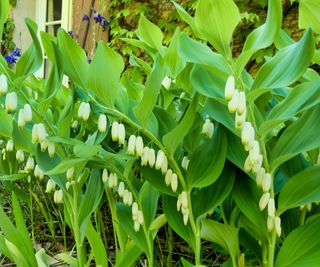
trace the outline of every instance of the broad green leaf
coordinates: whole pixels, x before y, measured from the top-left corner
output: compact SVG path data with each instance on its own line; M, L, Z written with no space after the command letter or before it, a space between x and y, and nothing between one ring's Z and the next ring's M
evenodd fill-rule
M227 78L227 74L223 74L219 71L217 72L213 69L199 65L195 64L192 69L190 76L191 83L192 85L195 89L197 91L201 94L208 97L215 98L224 98L224 90L225 82Z
M139 39L145 43L152 48L161 51L162 49L162 43L163 35L159 27L154 24L150 21L143 15L142 14L139 21L139 25L136 33Z
M32 137L30 131L29 131L25 128L19 128L16 121L14 121L13 124L12 138L16 149L20 149L28 152L32 154L34 154L35 150L35 146L32 143Z
M195 247L195 240L190 224L185 225L184 226L182 213L177 211L176 206L177 202L177 198L166 195L163 195L163 208L169 224L176 233L181 237L194 249Z
M27 26L32 38L32 42L27 50L23 53L21 57L18 61L16 67L16 71L17 77L22 77L21 80L24 77L34 73L35 72L41 67L43 58L42 57L42 52L41 45L38 38L37 33L38 28L36 23L30 19L29 18L25 18L25 22Z
M131 207L127 206L122 203L118 202L117 205L117 216L119 220L120 224L120 225L135 243L139 248L147 254L149 253L148 248L148 243L146 237L142 228L137 232L134 231L134 222L133 224L132 216Z
M198 96L196 95L193 99L190 105L186 111L181 121L173 130L166 134L163 138L163 142L165 146L169 151L171 155L175 155L174 154L177 148L181 143L186 135L187 135L189 130L191 129L195 116L196 109L198 102Z
M259 229L259 231L262 235L267 234L267 228L266 221L267 223L267 218L265 213L260 211L259 206L259 202L261 195L262 195L260 191L253 180L246 176L237 176L235 184L233 188L233 195L232 193L233 198L243 214L252 222L255 227Z
M17 247L19 246L15 244L6 239L5 242L6 247L7 247L10 252L11 256L14 260L14 261L17 266L18 267L28 267L37 266L35 265L31 265L27 260L25 256L26 254ZM22 246L19 248L23 248ZM17 232L16 234L18 234ZM36 265L36 262L35 263Z
M39 249L35 255L37 263L37 266L40 267L47 267L49 265L48 260L48 254L47 256L44 248Z
M144 94L142 99L140 103L135 107L134 111L137 117L142 124L142 125L146 126L158 98L159 91L161 87L161 84L165 75L164 70L164 65L163 61L159 55L158 55L153 65L152 71L148 77L146 82Z
M139 195L140 202L142 206L143 216L144 214L144 220L148 230L151 224L155 217L157 211L159 195L159 191L153 187L150 183L146 181L140 190Z
M118 258L115 265L117 267L127 266L125 265L132 266L133 266L134 262L138 260L142 251L141 250L133 241L130 241L126 246L125 250L120 252L119 260Z
M313 35L310 29L305 32L305 33L299 42L293 44L286 47L282 49L269 61L264 64L260 69L256 77L252 86L252 89L267 88L276 88L288 86L300 78L304 73L310 64L313 56L314 50L314 40Z
M318 267L320 260L320 222L319 218L292 231L284 241L281 247L275 262L275 267L299 267L303 266L314 267Z
M57 254L56 257L62 261L66 263L72 267L78 267L78 263L77 259L73 257L68 253L59 253L61 254Z
M196 35L200 37L200 35L197 31L194 18L189 15L187 11L183 9L183 7L179 5L179 4L174 1L171 0L172 3L174 4L177 11L179 15L182 19L183 20L188 24Z
M108 257L107 255L105 246L101 237L94 228L91 221L89 220L87 225L86 228L86 237L91 247L95 262L96 265L102 267L107 267L108 265Z
M289 209L310 203L320 201L320 165L316 165L308 168L300 172L292 177L288 179L284 186L281 190L279 196L277 212L280 214Z
M239 168L243 170L245 161L248 155L248 154L244 149L244 147L241 142L241 138L238 136L237 136L229 131L227 133L227 141L228 145L227 150L227 156L228 160L229 160Z
M196 150L191 156L186 178L187 184L190 189L194 187L198 188L205 187L210 185L216 181L220 175L223 169L227 151L227 142L225 134L223 128L218 126L215 130L214 135L210 140L199 146Z
M86 186L86 190L82 198L79 209L78 214L80 226L81 229L83 234L83 239L86 232L87 222L90 218L91 214L95 211L100 202L102 195L103 191L101 190L103 189L100 171L96 169L92 169L90 177L88 178L88 182Z
M181 31L178 27L175 32L170 41L170 45L166 51L164 58L165 62L169 67L170 73L170 77L175 78L177 77L184 68L186 64L185 60L179 56L178 51L178 46L180 38L181 32Z
M299 3L299 28L301 28L305 29L309 27L311 27L314 32L320 34L320 16L319 18L320 10L320 1L316 0L300 0Z
M237 264L240 253L238 237L239 229L229 225L217 222L212 220L207 219L202 222L201 233L202 238L218 244L222 247L229 252L233 260L233 263Z
M0 119L1 123L0 124L0 134L1 136L10 138L12 137L13 123L13 117L9 114L3 111L0 111Z
M60 162L60 163L53 168L46 172L46 175L50 175L48 176L55 175L65 173L67 170L73 167L77 164L80 163L84 163L88 161L88 159L86 158L69 158L65 160Z
M115 100L117 96L120 84L120 77L122 72L124 68L124 63L122 57L112 49L107 46L104 41L99 41L97 49L95 55L89 67L88 80L88 86L100 100L104 101L108 106L113 107Z
M86 89L87 82L88 78L88 73L89 67L86 55L84 50L61 28L59 28L57 36L59 49L61 53L63 59L64 65L64 69L65 73L69 76L71 80L80 86L84 89Z
M276 144L271 154L271 169L273 170L287 160L302 152L308 151L314 148L320 147L320 137L319 133L320 129L320 108L319 103L318 105L307 111L297 120L290 125L281 135Z
M0 36L2 36L3 32L3 28L6 21L7 21L9 14L9 0L1 0L0 3Z
M200 219L202 214L203 215L213 210L221 204L224 200L230 193L233 187L234 182L235 178L235 173L234 169L231 164L226 164L224 169L217 181L211 185L207 187L198 189L193 189L191 195L193 212L195 219Z
M197 41L189 37L185 33L181 33L179 42L178 47L178 53L185 61L202 65L206 65L215 70L215 72L220 73L226 75L226 73L232 73L227 63L223 57L219 54L212 51L208 46Z
M183 265L183 267L194 267L194 264L191 263L182 257L181 259L180 257L180 260Z
M216 1L208 0L200 0L197 7L195 14L195 26L201 37L207 40L221 53L226 56L230 56L231 52L230 48L230 44L233 32L240 20L240 14L238 9L236 5L233 0Z
M266 22L262 25L251 32L246 39L242 52L238 58L236 63L237 69L241 72L250 59L253 54L257 51L265 48L269 46L273 43L279 32L281 28L282 20L282 4L281 0L268 0L268 10Z
M82 144L78 144L74 146L73 151L75 156L81 158L90 158L96 155L98 155L97 154L101 148L101 146L99 145L92 145Z
M16 174L6 175L1 175L0 177L0 181L13 181L20 180L24 178L29 174L26 173L20 173Z
M54 48L53 43L56 44L57 44L57 38L54 36L46 32L41 31L40 34L42 44L44 51L49 60L53 62L56 60Z

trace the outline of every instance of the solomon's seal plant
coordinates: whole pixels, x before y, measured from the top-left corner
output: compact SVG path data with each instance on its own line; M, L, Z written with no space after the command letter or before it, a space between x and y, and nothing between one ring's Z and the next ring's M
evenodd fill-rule
M34 42L21 56L14 70L0 57L0 80L1 104L0 117L1 153L0 168L2 185L12 192L13 220L0 208L0 251L19 266L48 266L49 257L44 249L35 250L32 243L36 237L32 231L31 240L18 202L25 201L32 208L32 201L39 200L32 190L38 184L52 200L52 208L59 211L59 221L73 233L74 249L54 256L71 266L108 266L108 261L117 266L132 266L138 259L146 258L148 266L157 266L154 250L159 229L167 225L187 243L194 255L193 260L180 259L184 266L205 266L202 245L203 240L218 244L223 253L230 255L223 266L318 266L320 238L319 206L320 196L320 172L319 157L320 137L319 74L309 66L320 63L313 35L313 19L299 41L295 42L281 29L282 13L280 0L268 0L268 13L265 23L256 29L247 37L241 54L235 59L232 54L232 35L240 20L239 10L233 0L216 1L199 0L193 17L174 1L177 12L189 25L197 39L193 39L177 28L168 45L163 46L163 35L158 27L142 16L136 33L137 39L125 40L147 52L148 60L133 57L126 69L123 58L101 40L90 65L84 51L62 28L55 37L41 33L41 43L37 36L37 25L28 18L26 22ZM255 53L271 46L276 48L275 54L266 60L255 75L248 73L246 67ZM42 64L42 46L52 65L48 80L33 76ZM107 211L113 224L113 255L103 238L106 232L103 214ZM28 181L29 192L23 192L19 187L19 179ZM64 74L69 78L69 89L62 84ZM1 11L8 1L1 1ZM55 234L54 228L48 223L51 233Z

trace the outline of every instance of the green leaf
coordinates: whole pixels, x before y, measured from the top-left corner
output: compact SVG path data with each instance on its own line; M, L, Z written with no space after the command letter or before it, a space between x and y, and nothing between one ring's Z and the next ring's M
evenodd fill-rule
M0 124L0 134L1 136L10 138L12 137L13 123L13 117L9 114L3 111L0 111L0 119L1 123Z
M14 181L22 179L26 177L27 175L27 173L20 173L16 174L6 175L1 175L0 177L0 181Z
M313 31L319 34L320 34L320 16L319 18L320 10L320 2L317 0L300 0L299 3L299 28L301 28L305 29L309 27L311 27Z
M150 21L143 15L142 14L139 21L139 25L136 33L139 39L145 43L152 48L153 48L160 51L162 50L162 43L163 35L159 27L154 24Z
M18 61L16 67L16 71L17 77L22 77L22 79L24 79L23 77L27 76L34 73L35 72L41 67L43 58L42 57L42 52L41 45L39 41L37 36L37 32L38 28L36 23L30 19L29 18L25 18L25 22L27 26L32 38L32 42L28 49L23 53L21 57Z
M155 217L158 205L159 193L159 191L154 188L150 183L146 181L140 190L139 194L140 202L142 206L142 209L146 226L147 226L147 230L149 228L152 222Z
M141 229L137 232L134 231L134 224L132 219L132 215L131 208L127 206L122 203L118 202L117 205L117 216L119 220L121 223L120 225L131 238L139 248L147 254L148 254L148 244L145 234L144 236L144 231Z
M235 3L231 0L218 1L206 0L200 0L197 7L195 14L195 25L197 30L200 34L202 38L204 38L210 42L220 53L226 56L231 54L230 45L231 40L233 32L240 20L240 14L238 9Z
M262 25L254 30L247 36L242 52L238 58L236 63L237 69L241 72L250 59L253 54L257 51L265 48L271 45L274 41L278 34L282 24L282 0L268 0L268 10L266 22Z
M318 267L320 260L320 252L319 248L320 244L320 222L319 218L292 231L284 241L275 262L275 267L299 267L303 266L314 267Z
M208 46L197 41L189 37L185 33L181 33L179 42L178 47L178 53L185 61L198 64L205 65L215 70L215 72L221 72L221 74L232 73L227 63L223 57L219 54L212 51Z
M308 168L300 172L289 179L281 190L279 196L278 206L277 211L280 214L289 209L310 203L320 201L320 166L316 165Z
M229 252L233 260L233 263L237 263L240 255L239 243L238 238L239 229L229 225L220 223L212 220L207 219L202 222L201 233L202 238L218 244L222 247Z
M94 228L91 221L89 219L86 229L86 238L87 238L91 248L95 261L96 266L107 267L108 265L108 257L106 251L105 246L101 237Z
M124 63L122 57L112 49L107 46L104 41L99 41L97 49L95 55L89 67L88 80L88 86L100 100L104 101L108 106L113 107L115 100L117 96L120 84L120 78L121 74L124 69Z
M71 80L80 86L84 89L86 89L87 82L88 78L88 70L89 68L86 55L84 50L61 28L59 28L57 36L59 49L61 53L62 57L64 61L64 69L65 73L69 76Z
M224 200L230 193L233 187L234 182L235 178L235 173L234 169L231 164L226 164L224 169L217 181L211 185L207 187L199 189L193 189L191 194L193 213L195 218L200 219L202 214L203 215L213 210L221 204ZM207 197L210 196L210 198Z
M37 266L35 265L30 265L26 259L24 255L27 255L19 249L18 246L6 239L5 242L6 247L7 247L10 252L11 256L14 260L14 261L18 267L26 267Z
M227 149L227 156L228 160L229 160L239 168L243 170L245 161L248 155L248 153L244 150L244 146L242 145L240 137L236 135L229 131L227 133L228 146Z
M126 246L125 250L121 251L120 252L119 258L116 262L116 267L120 267L128 265L129 266L133 266L134 262L139 258L142 251L141 250L133 241L130 241Z
M54 36L46 32L40 31L41 42L43 46L43 50L44 48L45 53L50 61L54 62L56 60L54 48L53 44L57 44L57 38Z
M181 143L186 135L187 135L193 124L195 117L196 108L198 103L198 96L196 95L193 99L191 103L181 121L173 130L166 134L163 138L163 142L165 146L169 151L173 156L177 148Z
M179 5L179 4L172 0L170 1L174 4L177 11L179 15L182 19L183 20L190 26L194 33L198 36L200 36L200 33L198 33L196 27L194 18L189 15L187 11L183 9L183 7Z
M175 232L187 242L193 249L194 251L195 245L195 240L190 224L185 225L184 226L182 213L177 211L176 207L177 199L176 197L172 197L167 195L163 195L163 208L169 224Z
M31 141L32 139L31 133L25 128L19 128L16 121L14 121L13 125L12 138L14 142L15 147L17 150L20 149L28 152L32 154L34 154L35 150L35 148Z
M91 176L90 174L89 180L86 186L86 190L82 198L80 206L78 215L79 219L80 227L83 232L84 236L85 234L88 220L89 220L91 215L96 209L99 204L102 197L103 189L100 171L96 169L92 169L91 172Z
M160 56L158 55L153 65L153 68L150 74L147 78L145 89L143 97L141 101L134 109L134 111L137 117L142 124L142 125L146 126L158 98L159 91L161 87L161 84L165 75L164 70L164 63Z
M46 175L50 176L53 175L61 174L65 172L69 169L75 166L76 164L83 163L87 162L89 160L86 158L69 158L65 160L60 162L60 163L53 168L46 172Z
M3 29L4 25L8 18L9 14L9 0L2 0L0 3L0 35L1 37L3 33Z
M314 46L314 40L313 35L310 29L305 32L305 33L299 42L293 44L286 47L282 49L269 61L264 64L258 72L251 89L268 88L276 88L288 86L300 78L304 73L310 64L311 60L312 60L315 47Z
M299 119L294 122L282 133L275 146L271 154L271 169L273 170L279 166L284 162L289 159L302 152L308 151L314 148L320 147L320 137L319 133L320 117L320 106L318 105L305 112Z
M226 157L227 151L227 140L223 128L218 126L215 130L214 136L207 142L198 147L195 152L191 155L188 169L186 179L188 187L191 188L195 187L199 188L208 186L216 181L220 175L223 169Z

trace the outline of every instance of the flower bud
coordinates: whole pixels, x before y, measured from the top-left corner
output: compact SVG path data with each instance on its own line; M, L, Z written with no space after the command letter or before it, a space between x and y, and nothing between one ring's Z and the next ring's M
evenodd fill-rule
M132 192L128 192L127 197L127 205L130 206L131 206L133 201L133 197Z
M49 193L51 193L49 192L55 191L56 185L56 183L51 179L49 179L46 186L46 191L44 192Z
M281 221L280 217L275 217L275 221L274 221L276 233L279 238L281 235Z
M25 121L24 110L20 110L18 116L18 126L19 128L23 128L25 125Z
M98 131L102 133L106 131L107 123L107 118L105 114L100 114L99 118L98 119Z
M63 191L61 190L57 190L59 191L55 191L54 194L54 203L58 204L63 202Z
M273 198L270 198L268 204L268 216L270 217L274 217L275 215L275 202Z
M133 218L137 218L139 211L138 204L135 202L133 202L132 207L132 216Z
M240 116L237 112L235 118L235 127L238 129L242 129L244 122L245 124L246 118L246 111L244 111Z
M312 209L312 203L308 203L307 205L306 203L306 209L309 213Z
M108 170L107 169L103 169L102 175L102 179L103 183L106 183L108 180Z
M0 96L5 95L7 93L8 89L8 83L6 75L2 74L0 76Z
M228 103L228 109L230 113L234 113L236 110L238 105L239 97L239 91L237 90L235 90L233 95L231 99Z
M24 118L25 122L31 122L32 120L32 109L30 105L29 104L25 104L23 110L24 114Z
M168 90L170 88L171 84L171 79L167 76L163 79L162 84L162 86L166 89Z
M176 192L178 187L178 178L176 173L173 173L171 179L171 188L173 192Z
M125 128L123 124L122 123L118 125L118 140L119 144L124 145L125 143Z
M32 130L32 143L36 143L38 140L38 124L34 124Z
M260 152L259 145L258 141L254 141L253 143L253 147L252 148L249 152L249 156L252 164L253 165L257 163L258 163L259 154Z
M231 100L234 94L235 90L235 80L233 76L229 76L226 82L225 89L225 98L227 101Z
M143 153L141 159L141 164L142 166L146 166L148 162L149 147L144 147L143 149Z
M138 221L136 219L134 222L134 231L137 232L140 230L140 225Z
M24 152L21 150L17 150L16 155L16 160L20 162L23 162L24 160Z
M261 154L259 154L257 158L257 163L254 164L252 168L252 173L253 171L254 175L257 175L258 171L261 169L263 158Z
M262 187L262 182L264 178L265 174L265 170L264 168L260 168L258 172L257 171L256 182L258 187Z
M36 165L34 169L34 175L35 177L40 179L41 181L44 177L44 173L42 169L37 165Z
M179 195L178 198L177 202L177 206L176 207L178 212L180 212L181 206L182 205L181 200L181 195Z
M143 140L141 136L137 136L136 139L135 148L137 155L141 157L143 155L143 151L144 145Z
M45 152L48 146L48 141L46 140L44 140L40 142L40 144L41 152Z
M245 122L243 125L241 135L241 140L243 145L247 145L248 143L254 139L254 129L251 124L250 122Z
M17 94L15 92L11 92L6 95L5 107L7 112L14 112L17 108Z
M268 192L270 190L272 182L271 175L272 174L266 173L262 181L262 188L263 192Z
M154 166L155 162L155 153L154 149L150 148L148 151L148 163L151 168Z
M14 141L10 139L10 141L9 139L6 145L6 151L10 152L13 151L14 146L13 142Z
M268 232L271 232L273 230L274 226L274 219L276 218L268 216L267 221L267 226Z
M119 137L119 123L116 121L115 121L112 123L111 132L112 141L118 141Z
M40 142L45 140L46 139L48 135L45 128L44 124L40 123L37 126L37 135L38 139Z
M25 169L27 171L32 171L34 168L34 161L33 157L29 156L26 164Z
M164 155L161 167L161 171L163 175L167 173L166 172L168 168L168 161L166 155Z
M206 119L204 124L203 125L202 130L202 134L203 134L209 139L211 139L213 135L214 131L214 124L209 120L211 119Z
M70 186L71 188L72 183L68 181L66 183L66 189L69 190Z
M180 194L181 196L181 203L183 208L188 208L188 202L187 193L188 192L184 191Z
M74 175L74 167L72 167L68 169L66 174L67 178L67 180L71 181L73 179Z
M165 155L163 151L161 150L160 149L157 153L157 155L155 165L155 169L158 170L160 169L163 163Z
M242 90L239 94L238 101L237 109L236 110L237 114L242 115L246 110L246 97L244 92Z
M248 156L245 161L244 166L244 170L247 174L252 168L252 164L250 158L250 156Z
M128 203L128 196L129 192L126 188L123 193L123 202L126 206Z
M72 130L73 129L77 128L78 124L78 121L76 120L74 120L71 125Z
M53 158L55 154L55 145L54 143L49 141L48 144L48 153L50 158Z
M144 222L144 218L143 213L140 209L138 212L137 222L138 221L141 226Z
M136 136L134 135L130 135L128 142L128 154L130 155L134 155L135 153L136 140Z
M183 219L184 225L187 225L188 221L189 211L188 207L185 212L183 214Z
M165 176L165 184L168 186L171 184L172 176L173 173L171 169L168 169Z
M125 188L125 186L123 182L120 182L118 188L118 193L120 197L123 197Z
M118 182L118 178L116 173L110 173L108 180L108 185L111 189L112 188L116 187Z
M261 211L265 209L265 208L268 204L270 197L270 193L266 192L268 193L264 193L261 197L259 203L259 207Z
M187 156L184 156L182 160L181 165L183 168L183 169L187 170L188 168L189 163L190 161Z
M85 121L87 121L89 118L91 110L90 105L89 103L84 103L83 108L82 119Z

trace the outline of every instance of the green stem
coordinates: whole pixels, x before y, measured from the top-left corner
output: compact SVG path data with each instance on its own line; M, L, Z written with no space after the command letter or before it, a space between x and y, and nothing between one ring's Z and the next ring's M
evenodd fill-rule
M73 186L73 227L75 238L77 254L78 262L79 267L81 267L85 266L86 262L86 255L84 251L83 243L81 239L80 227L80 223L78 217L78 191L75 184L75 186Z
M307 212L306 208L303 208L300 215L300 219L299 222L300 220L300 225L304 225L305 220L306 216L306 212Z

